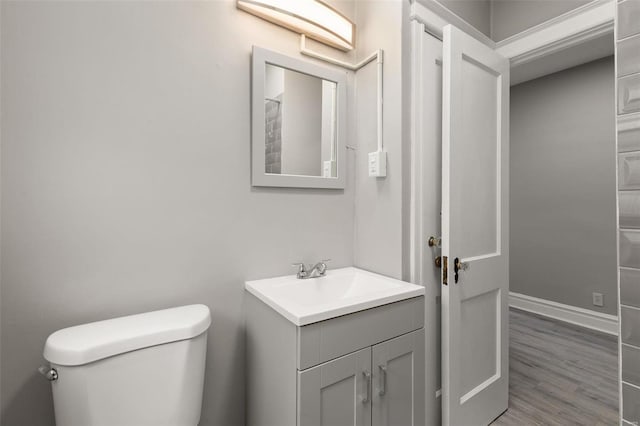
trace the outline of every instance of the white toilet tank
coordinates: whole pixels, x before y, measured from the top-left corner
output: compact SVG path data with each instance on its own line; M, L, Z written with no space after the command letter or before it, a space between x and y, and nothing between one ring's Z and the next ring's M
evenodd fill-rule
M203 305L191 305L80 325L60 330L50 335L45 344L44 355L55 372L51 371L56 426L196 426L200 420L208 327L211 321L209 308Z

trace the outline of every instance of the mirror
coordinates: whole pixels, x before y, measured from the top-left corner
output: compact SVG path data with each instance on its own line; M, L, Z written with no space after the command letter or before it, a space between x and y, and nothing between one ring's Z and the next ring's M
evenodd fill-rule
M253 48L252 126L252 185L257 186L324 188L344 188L345 158L344 136L345 116L346 74L260 48Z
M265 173L272 174L337 177L335 166L336 120L336 83L271 64L266 64L265 87Z

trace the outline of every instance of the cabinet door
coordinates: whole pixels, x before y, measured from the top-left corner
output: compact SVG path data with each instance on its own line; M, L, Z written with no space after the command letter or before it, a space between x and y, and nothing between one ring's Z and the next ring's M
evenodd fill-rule
M298 372L298 426L371 426L371 349L367 348L333 360L309 369ZM274 385L275 392L278 386Z
M424 328L373 346L372 357L373 380L372 413L372 426L412 426L423 425L425 421L425 380L424 355L425 347Z

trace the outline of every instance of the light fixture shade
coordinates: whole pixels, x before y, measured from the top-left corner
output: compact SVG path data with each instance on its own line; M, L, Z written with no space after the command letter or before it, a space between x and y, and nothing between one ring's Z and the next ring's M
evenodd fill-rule
M355 24L335 9L320 0L237 0L237 7L259 17L326 44L344 51L352 50L355 46Z

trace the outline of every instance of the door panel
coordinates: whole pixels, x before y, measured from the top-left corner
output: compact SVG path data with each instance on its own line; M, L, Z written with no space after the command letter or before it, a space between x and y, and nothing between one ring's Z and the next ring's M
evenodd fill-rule
M509 62L490 48L452 26L444 28L443 71L442 254L448 258L448 284L442 286L442 355L443 425L477 425L488 424L507 409L508 401L508 201L508 144ZM456 268L456 258L460 263L460 268Z
M371 422L371 349L367 348L306 370L298 372L298 426L304 426L369 426ZM277 391L277 384L274 384L274 391Z
M454 234L456 238L455 245L461 249L455 256L467 258L492 255L499 251L498 225L496 221L499 201L496 166L499 162L499 151L497 147L497 109L497 80L494 72L479 64L463 54L460 60L462 89L460 93L461 117L473 117L473 125L466 125L466 121L458 130L461 139L470 143L452 145L452 161L466 173L452 174L452 186L456 187L454 203L465 208L453 211L454 220L459 226L459 231Z
M461 323L466 325L461 329L461 384L462 398L471 393L477 386L499 375L498 355L499 347L499 340L496 313L499 309L499 295L498 291L493 291L461 301Z
M424 425L425 421L424 399L425 401L424 358L425 343L424 336L424 330L418 330L373 346L372 365L373 373L372 426L412 426Z

